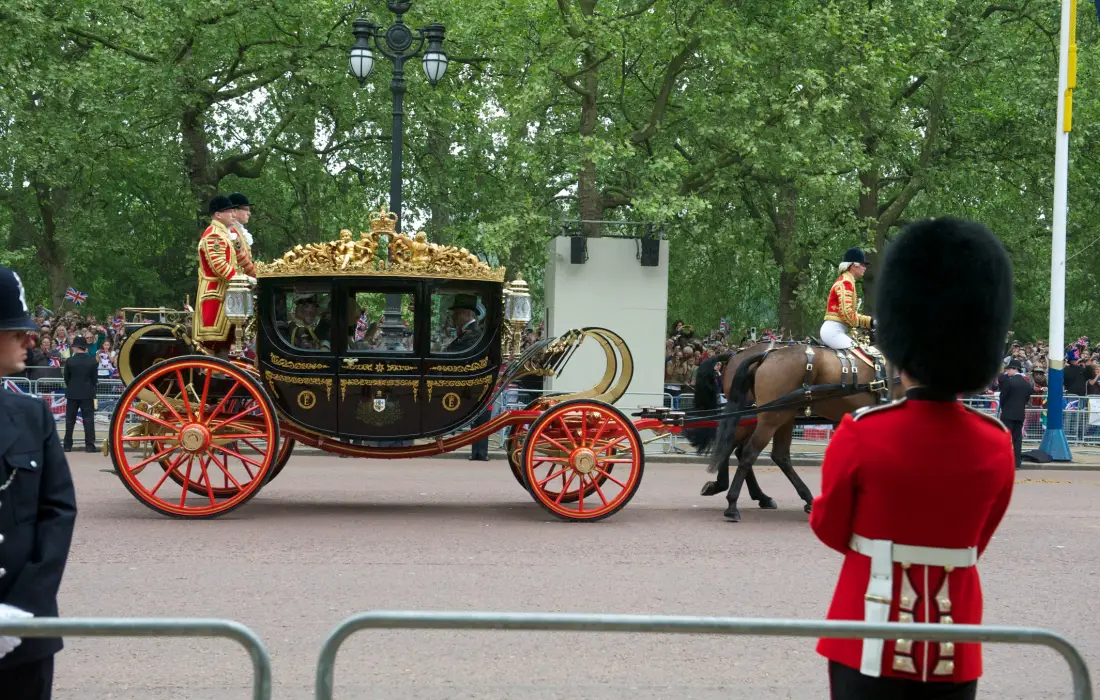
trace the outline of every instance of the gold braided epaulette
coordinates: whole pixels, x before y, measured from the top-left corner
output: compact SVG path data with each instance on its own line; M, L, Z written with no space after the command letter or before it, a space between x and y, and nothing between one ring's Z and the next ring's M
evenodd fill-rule
M963 405L967 410L976 415L981 417L994 424L1001 430L1006 433L1010 430L997 417L974 407L964 403Z
M857 421L876 413L883 412L903 406L906 401L905 397L887 404L868 406L856 410L852 415L853 421Z

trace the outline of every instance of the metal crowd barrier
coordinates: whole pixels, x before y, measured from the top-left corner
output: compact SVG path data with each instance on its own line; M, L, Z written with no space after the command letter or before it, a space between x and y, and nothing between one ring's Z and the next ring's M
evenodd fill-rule
M5 387L13 391L39 397L49 402L56 421L64 422L66 401L64 397L65 383L61 378L48 378L28 379L24 377L6 377L0 380ZM95 417L97 423L107 424L118 401L125 388L119 379L100 379L98 383L98 390L95 402Z
M345 620L337 626L325 641L318 660L315 682L315 700L329 700L333 697L335 656L343 642L354 633L366 629L433 629L656 633L669 634L701 634L743 636L908 639L917 641L1011 643L1045 646L1055 650L1066 660L1071 672L1074 700L1092 700L1093 694L1088 667L1079 650L1063 636L1045 629L998 626L966 625L932 625L920 623L890 623L884 624L848 621L824 621L714 617L572 614L376 611L362 613Z
M270 700L272 691L272 675L270 655L262 641L251 629L235 621L212 619L192 619L154 618L140 619L118 618L34 618L16 621L0 621L0 636L28 637L175 637L226 638L237 642L249 653L253 667L252 700Z

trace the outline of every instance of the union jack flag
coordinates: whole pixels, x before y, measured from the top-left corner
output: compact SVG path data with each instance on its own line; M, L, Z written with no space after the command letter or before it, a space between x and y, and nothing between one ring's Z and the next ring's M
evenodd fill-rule
M19 386L12 381L5 379L3 382L3 388L14 393L18 393L20 394L25 393Z
M366 313L364 313L357 319L354 337L354 341L361 341L365 336L365 334L369 327L369 322Z
M69 287L65 294L65 299L72 302L77 305L83 305L87 298L87 294L81 292L73 287Z

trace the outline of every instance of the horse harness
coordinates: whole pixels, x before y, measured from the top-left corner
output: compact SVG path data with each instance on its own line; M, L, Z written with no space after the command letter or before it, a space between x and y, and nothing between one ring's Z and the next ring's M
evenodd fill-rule
M811 404L814 390L824 391L828 394L838 389L840 394L854 394L866 391L879 395L879 403L889 403L888 379L884 359L877 350L868 348L863 351L874 360L873 365L876 378L868 384L859 385L857 359L849 349L838 349L834 351L841 365L841 382L837 385L821 385L815 386L811 384L814 366L815 346L807 344L805 351L806 359L805 374L802 389L805 400L809 402L804 409L806 417L812 415Z

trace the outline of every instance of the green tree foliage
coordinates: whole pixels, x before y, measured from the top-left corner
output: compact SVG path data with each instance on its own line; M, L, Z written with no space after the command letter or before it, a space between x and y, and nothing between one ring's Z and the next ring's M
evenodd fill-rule
M404 148L405 228L497 258L540 290L547 243L570 220L615 220L654 223L670 241L670 316L707 330L725 316L736 328L781 326L797 335L816 332L840 253L851 245L864 245L873 260L907 220L950 213L985 221L1002 237L1016 262L1016 329L1021 336L1045 336L1049 306L1050 233L1059 15L1057 3L992 4L978 0L790 0L762 3L703 0L416 0L406 19L413 25L444 22L451 65L441 85L431 88L416 63L408 64ZM364 230L369 211L387 202L391 131L390 64L382 59L361 88L346 72L351 20L362 12L384 26L393 21L382 2L273 2L269 0L0 0L0 239L0 262L20 268L34 298L58 306L68 285L89 293L89 310L102 314L122 305L179 305L195 289L196 237L205 223L204 204L216 192L244 191L254 201L255 253L269 259L298 243L333 238L341 227ZM1100 170L1097 29L1091 6L1081 5L1070 193L1067 317L1069 335L1100 335L1094 200ZM618 228L585 223L586 235L612 235ZM866 279L865 309L873 307L873 273Z

